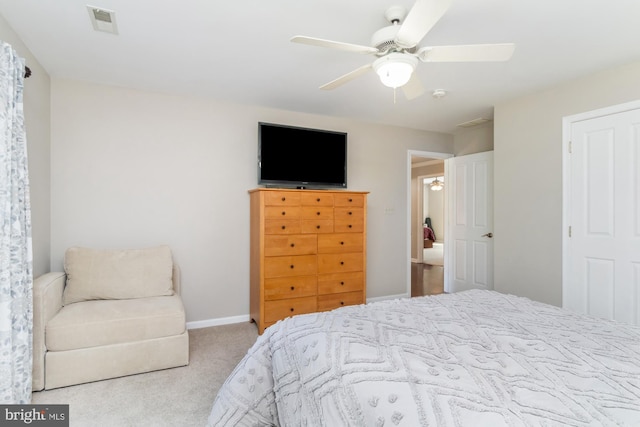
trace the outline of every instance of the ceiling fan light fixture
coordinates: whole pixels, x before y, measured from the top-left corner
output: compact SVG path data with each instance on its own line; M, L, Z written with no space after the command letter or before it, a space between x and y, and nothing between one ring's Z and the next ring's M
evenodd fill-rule
M403 86L409 81L414 70L418 62L417 58L413 56L395 52L380 58L373 63L373 67L378 75L382 83L387 87L396 88Z
M436 178L435 179L430 185L430 189L433 191L440 191L443 189L444 185L444 183Z

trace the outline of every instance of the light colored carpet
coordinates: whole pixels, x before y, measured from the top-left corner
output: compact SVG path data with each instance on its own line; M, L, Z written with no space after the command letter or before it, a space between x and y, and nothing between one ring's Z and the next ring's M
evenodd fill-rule
M432 248L425 248L423 254L423 263L433 265L443 266L443 243L439 243L435 242Z
M33 393L32 404L70 404L70 426L112 427L129 426L179 426L183 427L204 426L217 392L233 369L258 337L256 324L243 323L190 330L190 364L187 366L57 389Z

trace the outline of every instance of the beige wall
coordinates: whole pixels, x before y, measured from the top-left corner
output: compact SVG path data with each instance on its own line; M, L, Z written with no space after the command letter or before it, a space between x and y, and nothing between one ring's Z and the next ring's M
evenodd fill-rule
M454 155L459 156L466 155L489 151L493 150L493 143L494 123L491 121L468 128L459 128L454 133Z
M495 177L495 290L510 293L557 305L562 304L562 176L562 117L640 99L640 61L579 79L539 93L498 104L495 108Z
M52 266L61 269L64 250L73 245L114 248L169 244L183 271L183 293L189 321L195 321L247 315L249 310L249 189L257 186L257 122L264 121L348 132L348 189L370 191L368 206L368 298L406 294L407 272L407 215L406 186L407 150L451 152L453 143L450 135L383 126L334 118L253 107L218 103L208 99L167 95L54 79L52 83Z
M49 183L50 171L50 81L49 76L13 30L9 26L1 15L0 17L0 40L9 43L20 56L25 59L26 64L32 71L31 77L25 80L23 98L27 144L31 202L32 237L33 253L33 267L34 277L49 271L50 264L50 187Z

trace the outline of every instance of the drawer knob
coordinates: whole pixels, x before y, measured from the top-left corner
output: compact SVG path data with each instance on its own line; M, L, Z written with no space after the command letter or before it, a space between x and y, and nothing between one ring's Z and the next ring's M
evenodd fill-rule
M282 197L281 201L282 199L283 203L286 199L286 197Z
M344 242L342 241L341 240L340 245L344 245Z
M286 213L284 210L282 213L283 216L287 214Z
M339 303L342 305L344 305L344 302L342 301Z
M296 244L292 243L290 245L292 248L296 246L294 245Z
M320 202L321 199L319 198L317 198L317 202Z
M340 283L342 287L344 284L344 282L342 281Z
M290 311L293 312L294 312L294 308L290 308Z
M285 230L286 228L286 227L284 224L281 228L283 229L281 230Z
M296 289L295 288L294 286L291 286L291 289L292 291Z
M341 260L340 265L344 265L344 261L342 261Z
M349 202L352 202L354 200L351 198L349 198Z
M320 225L317 225L316 228L319 229L320 229Z
M349 223L348 228L352 228L352 225L350 224Z
M350 212L348 212L348 215L352 215L353 214L350 210Z
M293 269L294 269L294 265L290 265L290 268Z

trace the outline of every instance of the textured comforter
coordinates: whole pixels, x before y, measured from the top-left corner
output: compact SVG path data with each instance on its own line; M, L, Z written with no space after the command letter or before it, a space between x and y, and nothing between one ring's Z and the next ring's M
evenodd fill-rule
M289 318L267 329L223 385L213 405L209 420L210 426L474 426L640 426L640 328L574 314L556 307L490 291L469 291L456 294L388 301Z

